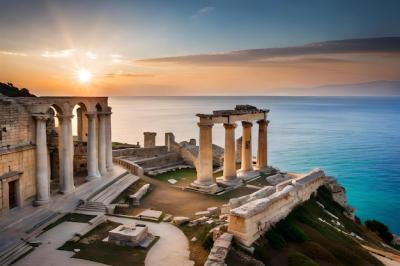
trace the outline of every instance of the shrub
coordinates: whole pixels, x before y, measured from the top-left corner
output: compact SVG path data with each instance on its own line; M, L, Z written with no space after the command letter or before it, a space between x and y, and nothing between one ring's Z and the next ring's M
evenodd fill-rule
M286 246L286 242L284 238L279 234L272 229L267 232L265 236L268 241L273 248L278 249L282 249Z
M308 238L304 231L297 226L292 219L285 219L277 223L276 227L277 231L283 235L286 239L296 242L301 243L307 240L308 240Z
M366 220L365 223L366 227L370 230L377 233L380 238L386 243L389 244L392 242L393 238L393 236L386 225L376 220Z
M296 252L291 254L290 254L288 258L288 265L291 266L318 266L318 264L308 257L298 252Z

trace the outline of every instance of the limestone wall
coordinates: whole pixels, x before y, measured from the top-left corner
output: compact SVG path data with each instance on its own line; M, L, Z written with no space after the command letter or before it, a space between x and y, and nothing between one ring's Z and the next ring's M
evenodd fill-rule
M158 155L162 153L166 153L167 151L167 147L165 146L155 146L157 147L145 148L131 148L123 149L113 150L113 157L133 156L142 157L150 157Z
M246 203L236 208L230 210L230 215L229 219L228 232L232 233L238 241L247 246L251 245L274 224L288 215L294 207L309 199L314 192L321 186L325 184L327 179L324 172L319 169L314 169L313 171L298 178L292 180L291 184L287 185L282 189L270 194L270 190L265 189L266 191L260 192L260 195L266 195L266 197L258 198L252 201Z
M131 161L119 158L113 158L113 163L118 164L125 168L130 172L135 175L140 177L144 175L144 169Z

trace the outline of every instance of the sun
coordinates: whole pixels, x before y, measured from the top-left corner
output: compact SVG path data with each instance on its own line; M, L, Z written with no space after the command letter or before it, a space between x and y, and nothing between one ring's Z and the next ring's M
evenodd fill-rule
M92 77L92 73L86 69L84 68L82 68L78 70L77 75L78 79L80 83L89 83L87 82L91 81Z

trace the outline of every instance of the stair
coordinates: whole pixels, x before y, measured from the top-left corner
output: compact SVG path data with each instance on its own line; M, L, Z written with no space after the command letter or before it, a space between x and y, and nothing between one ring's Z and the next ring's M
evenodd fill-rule
M0 255L0 265L6 266L10 265L17 260L29 252L33 249L33 247L23 241L18 241L18 242L11 246L7 249L2 251Z
M124 191L130 186L140 178L131 174L123 175L117 180L97 193L92 197L85 203L78 206L76 210L79 211L89 212L106 213L107 211L107 206Z

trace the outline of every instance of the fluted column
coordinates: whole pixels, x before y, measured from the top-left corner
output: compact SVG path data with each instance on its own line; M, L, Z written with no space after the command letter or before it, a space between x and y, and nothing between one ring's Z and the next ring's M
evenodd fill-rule
M99 170L101 175L105 175L107 173L106 164L106 119L104 114L102 113L98 114L99 120L99 142L98 140L99 149L98 160L99 158L98 164L99 162Z
M235 129L237 125L235 124L224 124L225 132L225 141L224 156L223 175L222 179L219 180L220 182L229 184L230 183L235 183L235 181L239 179L237 179L236 171L235 144Z
M259 120L257 123L259 124L258 141L258 145L257 158L256 169L261 170L267 167L268 163L267 148L267 127L269 123L269 121L265 120Z
M96 117L97 113L87 113L88 121L88 131L87 152L87 162L88 174L87 179L89 180L100 177L99 171L98 169L97 148L97 142Z
M241 157L242 155L241 164L241 171L248 171L252 170L252 154L251 139L251 135L252 123L243 121L242 124L243 129L242 140L242 150Z
M194 180L194 185L203 186L208 186L212 185L213 181L213 169L212 146L212 129L213 123L206 121L201 121L198 125L200 130L199 135L199 153L196 170L197 170L197 178L195 182Z
M35 205L41 205L47 203L50 199L50 191L49 180L50 178L49 173L48 154L47 150L46 121L48 119L48 115L38 114L33 116L36 121L36 191L36 198Z
M61 190L62 193L68 193L72 192L75 188L74 184L73 161L73 146L72 125L71 120L73 116L71 115L60 115L56 117L58 117L61 125L62 133L62 162L63 167L62 168L62 176L63 180Z
M108 171L112 171L113 170L113 166L112 147L112 139L111 120L111 107L109 107L109 112L105 113L106 121L106 167Z

